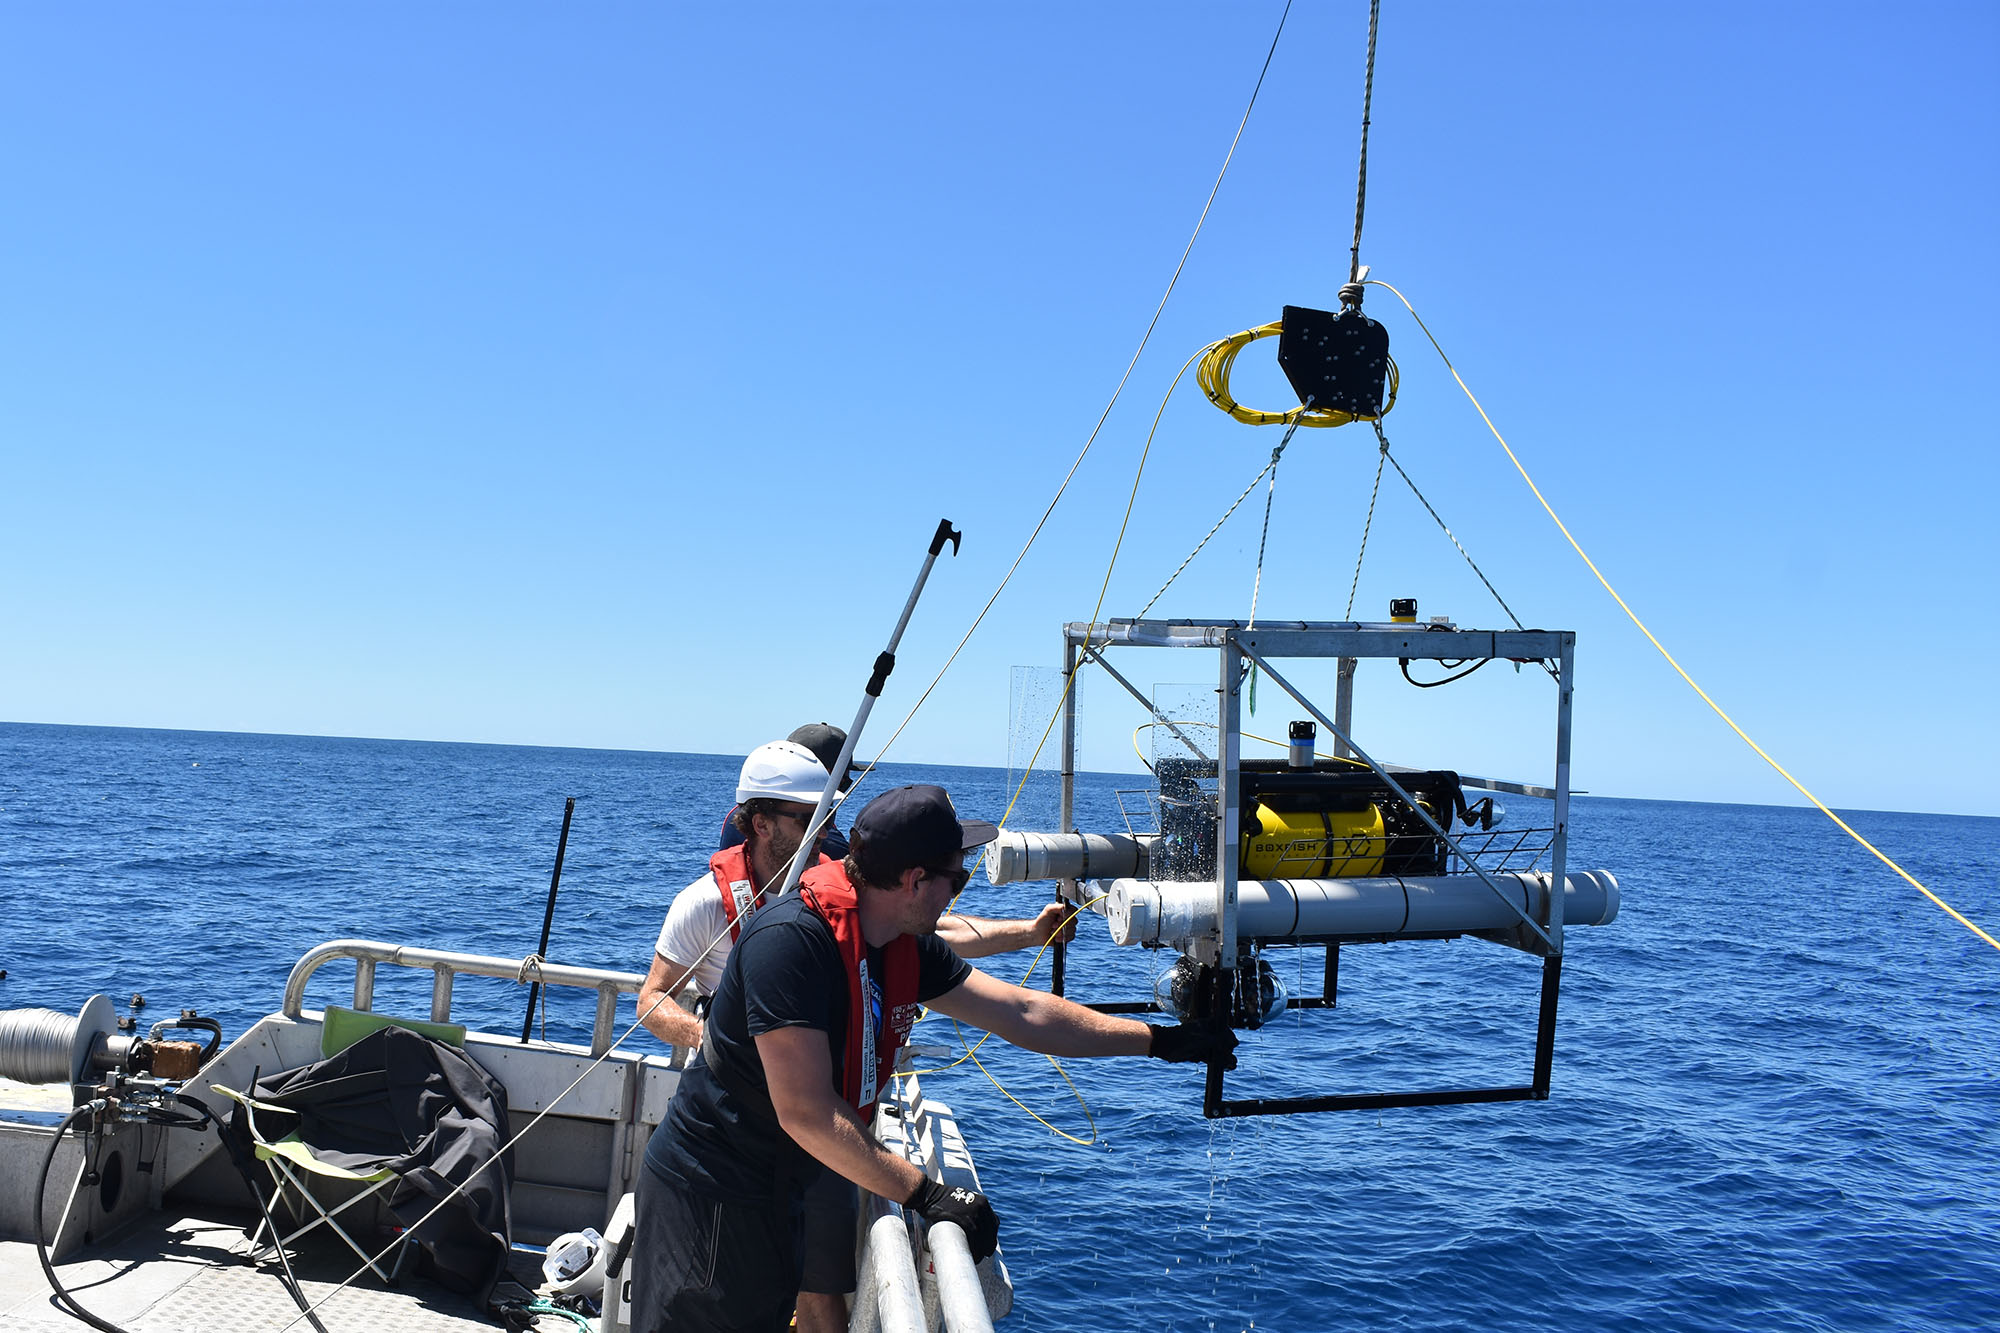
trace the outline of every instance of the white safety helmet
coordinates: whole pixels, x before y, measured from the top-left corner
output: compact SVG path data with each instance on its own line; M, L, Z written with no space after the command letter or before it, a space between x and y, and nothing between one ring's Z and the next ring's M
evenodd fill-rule
M743 764L735 797L739 804L759 797L812 805L817 803L829 780L829 771L811 750L795 741L777 741L763 745L752 751Z

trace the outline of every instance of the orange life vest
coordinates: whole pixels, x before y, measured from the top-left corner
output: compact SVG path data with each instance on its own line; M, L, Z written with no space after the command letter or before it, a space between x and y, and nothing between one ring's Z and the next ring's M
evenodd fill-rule
M862 933L857 894L840 863L825 859L802 877L801 892L808 907L831 927L841 956L850 995L846 1049L840 1083L841 1095L858 1110L865 1122L872 1118L876 1097L893 1073L897 1049L906 1041L917 1014L918 948L916 937L903 934L880 949L883 977L870 979L867 943ZM882 1020L878 1036L872 980L879 986Z
M740 937L740 931L763 900L759 895L749 863L747 842L715 852L709 860L709 867L720 895L729 927L732 946ZM816 864L825 865L830 859L820 854Z

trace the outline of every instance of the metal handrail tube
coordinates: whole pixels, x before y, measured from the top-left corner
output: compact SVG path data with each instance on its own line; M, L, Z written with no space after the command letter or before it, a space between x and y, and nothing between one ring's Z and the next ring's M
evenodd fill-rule
M287 978L281 1013L294 1020L302 1016L306 983L323 964L340 959L353 959L357 965L354 1007L365 1012L371 1009L375 965L383 963L413 968L428 968L434 972L432 1017L436 1021L448 1021L452 975L468 975L520 980L524 971L522 960L435 950L360 939L339 939L322 944L302 955ZM640 974L543 962L534 971L544 984L571 986L598 991L598 1003L591 1044L593 1056L609 1050L619 994L636 994L645 980Z
M907 1224L894 1210L885 1210L869 1225L862 1269L859 1273L851 1328L866 1333L928 1333Z
M994 1328L968 1241L961 1227L956 1222L941 1221L930 1224L927 1239L937 1283L944 1326L950 1333L993 1333Z

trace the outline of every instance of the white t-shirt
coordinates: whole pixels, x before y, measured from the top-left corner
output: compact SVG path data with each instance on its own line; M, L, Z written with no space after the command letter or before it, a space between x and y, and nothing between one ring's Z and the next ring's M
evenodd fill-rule
M671 904L656 943L656 953L678 969L694 964L693 983L702 995L714 995L733 943L729 931L729 923L714 876L711 872L678 893Z

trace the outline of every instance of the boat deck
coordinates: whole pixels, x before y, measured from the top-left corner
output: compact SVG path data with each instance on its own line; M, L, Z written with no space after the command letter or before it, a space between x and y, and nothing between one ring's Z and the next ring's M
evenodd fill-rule
M280 1278L275 1258L254 1266L246 1262L247 1232L239 1222L157 1215L144 1219L117 1238L56 1266L65 1287L92 1315L135 1333L278 1333L289 1328L312 1332ZM305 1244L293 1253L293 1268L309 1301L329 1333L455 1333L499 1327L471 1299L413 1275L388 1288L370 1274L339 1288L357 1264L352 1253L333 1241L323 1245ZM0 1331L7 1333L73 1333L87 1326L57 1304L31 1244L0 1241ZM515 1277L525 1285L540 1282L539 1254L516 1250ZM539 1330L576 1330L574 1321L544 1314L533 1327Z

